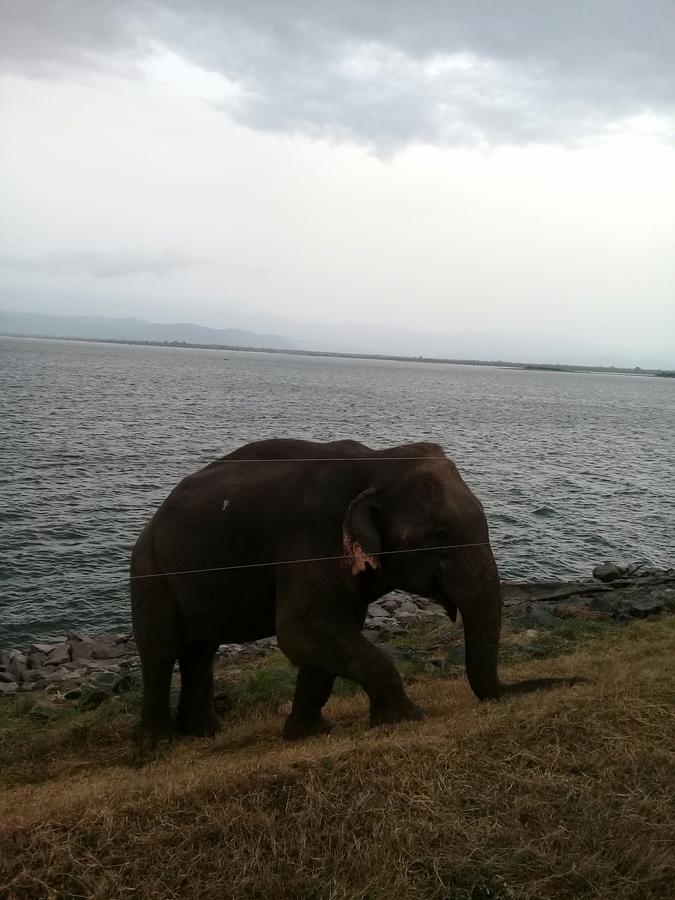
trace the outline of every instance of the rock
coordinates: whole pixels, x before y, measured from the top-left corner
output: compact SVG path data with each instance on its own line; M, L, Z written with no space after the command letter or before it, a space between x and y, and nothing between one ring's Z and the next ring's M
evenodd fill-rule
M379 620L376 624L376 627L382 631L387 632L398 632L403 630L402 624L395 619L391 618Z
M49 685L57 685L64 681L70 674L69 670L62 666L61 666L56 669L51 671L49 675L47 676L46 681Z
M79 632L71 631L66 632L66 640L72 642L79 642L85 640Z
M397 614L404 612L410 613L412 615L417 615L418 611L417 605L409 598L405 598L399 603L398 607Z
M611 592L611 586L597 582L502 582L502 593L504 605L514 605L525 602L556 601L575 596L605 592Z
M611 582L620 577L624 574L624 570L616 564L610 561L607 561L594 568L592 573L593 577L602 582Z
M140 688L142 683L141 679L139 676L132 673L126 673L118 676L112 686L112 690L114 694L120 694L129 692Z
M23 667L27 666L27 659L26 655L15 649L8 649L4 650L0 650L0 664L8 667L16 665Z
M40 671L35 669L28 669L23 672L22 684L34 684L40 681L44 676L40 674ZM0 673L0 679L3 677Z
M27 670L24 674L24 679L29 680L29 681L46 679L53 673L53 669L49 668L45 666L40 668Z
M89 660L80 660L78 663L86 665L86 670L88 673L95 672L115 672L120 670L120 664L112 660L105 660L91 659Z
M380 608L389 612L393 612L397 610L400 605L400 601L397 599L386 599L388 600L381 601L377 604Z
M82 694L82 690L81 686L77 686L65 692L64 698L68 700L76 700L80 698Z
M560 619L547 610L535 604L527 604L523 609L514 616L513 621L528 628L537 627L550 627L560 623Z
M18 690L19 686L17 682L13 681L9 682L0 681L0 694L10 694L14 693Z
M117 658L123 654L120 645L106 641L86 639L71 645L72 659L75 663L84 660L97 659L99 660Z
M30 645L29 652L33 653L34 652L43 654L47 655L58 646L61 646L62 642L56 643L35 643Z
M6 674L12 676L11 681L21 681L23 673L27 665L27 657L19 651L11 649L6 650L0 650L0 669Z
M83 709L94 709L98 707L110 697L111 692L101 687L97 687L83 686L80 698L80 704Z
M38 669L45 666L48 658L46 654L38 651L28 653L27 662L28 669Z
M633 617L642 618L652 615L656 615L662 613L666 606L665 600L659 597L651 596L647 596L629 601L628 614Z
M5 683L12 683L14 680L14 676L8 672L4 671L0 671L0 682Z
M70 644L64 642L64 643L55 646L47 655L47 661L48 665L60 665L66 662L71 662L71 653Z

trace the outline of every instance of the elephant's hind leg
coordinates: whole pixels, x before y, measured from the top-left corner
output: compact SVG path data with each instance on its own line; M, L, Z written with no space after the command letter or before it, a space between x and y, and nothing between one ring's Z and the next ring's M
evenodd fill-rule
M311 736L329 733L332 728L331 723L323 717L321 710L332 692L335 676L328 673L314 666L301 665L298 672L292 710L285 723L282 735L289 740L297 740Z
M180 647L180 623L175 598L163 578L132 581L132 613L134 633L141 661L143 677L143 701L141 719L136 735L137 743L155 746L158 741L171 738L172 728L170 708L170 692L173 669Z
M213 663L218 644L206 642L192 642L182 651L179 658L181 677L181 687L176 722L177 731L183 735L204 736L213 736L218 729L218 721L214 707L213 672Z
M143 704L140 724L136 732L136 740L141 745L155 746L159 741L172 739L172 727L169 698L175 657L150 654L141 654L143 678Z

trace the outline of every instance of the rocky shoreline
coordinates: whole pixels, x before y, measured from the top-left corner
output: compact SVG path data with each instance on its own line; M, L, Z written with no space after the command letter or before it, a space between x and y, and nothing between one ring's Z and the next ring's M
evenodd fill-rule
M39 691L58 700L75 701L85 708L94 708L110 696L138 688L141 684L140 665L136 646L131 634L107 634L87 635L69 631L60 642L35 642L24 650L0 649L0 698ZM604 563L593 570L593 577L581 581L536 583L504 582L503 587L505 623L517 628L535 629L553 627L565 618L580 616L587 618L624 620L654 616L675 608L675 569L659 570L638 564L624 567L611 563ZM413 622L426 617L445 616L444 611L432 601L395 590L370 606L365 627L375 639L404 630ZM235 659L265 656L276 647L276 638L270 638L246 644L224 644L219 648L216 666L223 667Z

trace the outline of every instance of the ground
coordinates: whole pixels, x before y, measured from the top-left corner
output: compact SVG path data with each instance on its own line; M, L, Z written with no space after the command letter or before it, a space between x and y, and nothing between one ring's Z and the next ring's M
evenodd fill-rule
M343 682L326 713L337 724L333 735L298 744L283 744L279 733L292 689L293 671L279 654L235 662L219 671L219 703L225 722L215 740L184 740L161 749L152 759L139 759L129 736L139 707L136 690L120 694L91 709L30 694L2 699L0 714L0 898L364 898L472 898L662 898L675 896L673 777L675 767L675 616L664 614L652 619L626 622L569 619L547 628L510 629L504 636L503 679L554 674L587 676L588 684L479 705L461 675L461 649L457 629L446 620L426 619L385 640L405 675L412 697L429 711L424 722L368 731L365 697Z

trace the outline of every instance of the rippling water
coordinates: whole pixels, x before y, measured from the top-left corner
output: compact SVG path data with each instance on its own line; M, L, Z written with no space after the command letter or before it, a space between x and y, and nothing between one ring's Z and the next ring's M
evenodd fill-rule
M434 440L443 446L485 505L502 578L547 578L587 574L600 559L646 559L657 565L674 564L675 488L673 437L675 433L675 383L664 379L293 356L0 338L0 579L0 646L61 634L68 628L105 632L129 627L126 575L130 550L142 525L181 477L247 441L275 435L321 440L354 438L376 447L407 441Z

